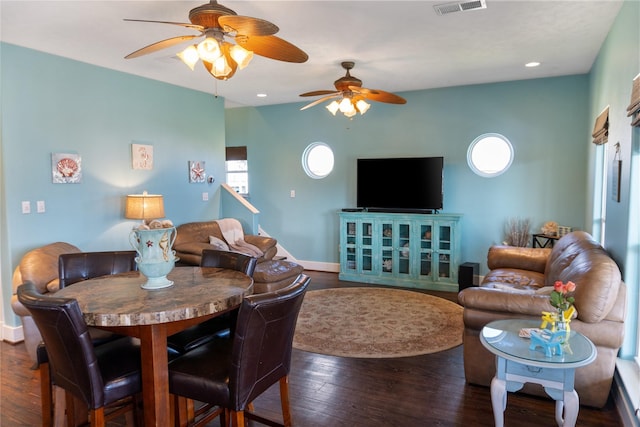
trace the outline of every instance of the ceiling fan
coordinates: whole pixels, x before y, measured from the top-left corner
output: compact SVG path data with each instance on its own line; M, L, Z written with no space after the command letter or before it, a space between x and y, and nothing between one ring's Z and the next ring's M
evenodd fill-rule
M217 79L226 80L232 77L238 68L242 69L247 66L254 53L271 59L295 63L302 63L308 60L308 55L296 46L274 35L280 29L274 24L262 19L237 15L236 12L220 4L215 0L210 2L190 10L189 15L189 23L144 20L138 19L123 19L127 21L157 23L181 26L199 32L197 35L183 35L159 41L128 54L125 58L132 59L194 39L204 37L204 40L197 44L191 45L178 54L179 58L193 70L199 58L207 70ZM225 38L234 38L235 44L229 42Z
M303 97L326 95L321 98L301 108L302 111L330 99L335 99L326 107L334 116L339 110L347 117L352 117L358 112L362 115L368 110L370 106L364 99L378 102L396 104L406 104L406 99L392 93L376 89L369 89L362 87L362 81L350 74L350 70L356 65L351 61L345 61L340 64L346 71L346 75L333 82L336 90L320 90L303 93L299 95Z

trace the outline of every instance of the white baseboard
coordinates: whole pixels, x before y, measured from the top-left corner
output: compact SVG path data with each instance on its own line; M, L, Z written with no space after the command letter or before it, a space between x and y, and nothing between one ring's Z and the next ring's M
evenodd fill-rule
M22 325L14 327L1 323L2 340L9 342L13 344L23 341L24 337Z
M640 427L640 414L636 412L640 403L640 389L638 385L640 382L640 368L635 361L629 360L617 359L616 364L616 368L612 390L613 398L617 409L623 422L623 427Z
M340 269L339 263L335 263L321 262L311 261L295 260L295 262L303 266L305 269L317 271L330 272L339 273Z

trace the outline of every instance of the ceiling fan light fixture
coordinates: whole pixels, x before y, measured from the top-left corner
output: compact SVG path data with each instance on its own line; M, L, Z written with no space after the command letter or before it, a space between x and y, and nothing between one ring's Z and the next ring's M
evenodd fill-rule
M335 116L337 112L339 109L339 103L335 100L325 107Z
M228 76L233 70L229 65L225 57L226 56L220 56L214 61L211 73L215 77L219 78Z
M244 69L250 62L253 58L254 55L253 52L246 49L236 44L230 48L230 55L233 59L238 65L239 69Z
M218 42L215 38L207 37L197 45L197 51L201 60L213 63L221 56L221 51L220 46Z
M365 101L362 99L361 99L356 102L356 107L358 111L359 111L361 115L364 115L369 108L370 108L370 104Z
M344 115L349 118L350 118L357 114L357 111L354 106L354 108L346 112L344 112Z
M190 45L185 49L177 54L177 55L182 61L184 63L193 71L196 63L199 59L198 51L195 45Z
M346 113L351 111L355 109L350 98L344 97L340 103L339 102L339 107L340 111L346 115Z

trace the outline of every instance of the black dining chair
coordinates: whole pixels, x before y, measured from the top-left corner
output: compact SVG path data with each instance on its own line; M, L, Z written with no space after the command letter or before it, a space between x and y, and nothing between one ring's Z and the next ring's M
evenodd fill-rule
M107 275L111 275L133 271L137 271L137 264L135 260L136 255L136 251L104 251L100 252L83 252L64 254L60 255L58 259L58 269L60 289L78 282Z
M128 272L137 270L137 264L135 260L136 255L136 251L104 251L102 252L84 252L61 254L58 259L58 265L59 287L63 288L73 284L94 278ZM94 345L99 345L121 337L123 335L118 335L108 331L97 328L89 327L89 332Z
M75 400L86 403L91 426L104 426L107 419L137 407L137 396L141 391L141 369L140 348L136 341L128 337L120 338L98 346L94 346L76 299L46 297L39 293L31 281L18 286L17 295L19 300L29 311L42 336L47 357L41 356L40 372L50 376L52 382L65 391L68 422L73 425L74 404ZM45 415L43 407L43 421L50 418Z
M169 365L169 391L176 396L176 413L181 423L186 411L185 398L209 404L212 410L196 420L188 420L202 426L217 416L223 417L221 424L226 424L228 413L233 426L244 427L245 416L264 424L288 426L292 424L289 403L288 379L290 370L293 338L297 319L304 296L310 281L308 276L300 274L290 285L280 290L246 297L239 310L235 333L232 337L219 336L207 343L173 360ZM254 413L252 403L255 399L274 384L279 382L283 423L277 423Z
M230 333L234 326L237 315L237 309L236 309L213 318L168 337L167 343L170 350L179 354L183 354L210 341L216 336L220 334ZM201 263L200 267L214 267L230 269L242 272L252 277L256 267L257 259L248 255L236 252L206 249L202 251Z
M59 288L63 288L76 283L103 276L128 272L137 270L136 255L136 251L101 251L99 252L78 252L61 254L58 258L58 268ZM54 389L47 375L41 375L41 387L43 407L43 425L50 425L44 421L51 419L53 413L59 413L65 410L59 399L54 399ZM98 328L88 327L92 342L95 346L104 344L116 339L122 338L123 336ZM36 365L40 367L42 360L46 360L46 350L38 347ZM55 401L56 409L52 406ZM48 402L48 409L44 406Z

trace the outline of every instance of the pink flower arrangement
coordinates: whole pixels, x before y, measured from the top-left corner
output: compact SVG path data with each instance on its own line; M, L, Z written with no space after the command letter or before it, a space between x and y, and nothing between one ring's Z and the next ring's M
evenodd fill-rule
M565 311L569 309L575 301L573 296L567 295L575 291L576 287L575 283L569 280L566 284L561 281L556 281L554 285L554 289L550 295L550 301L551 305L557 308L558 310Z

